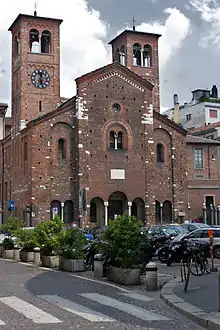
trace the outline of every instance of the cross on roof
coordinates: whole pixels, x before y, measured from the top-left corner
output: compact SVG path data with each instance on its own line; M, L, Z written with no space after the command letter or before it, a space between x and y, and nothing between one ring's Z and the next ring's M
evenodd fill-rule
M132 21L133 23L133 29L135 32L135 26L136 20L134 16Z

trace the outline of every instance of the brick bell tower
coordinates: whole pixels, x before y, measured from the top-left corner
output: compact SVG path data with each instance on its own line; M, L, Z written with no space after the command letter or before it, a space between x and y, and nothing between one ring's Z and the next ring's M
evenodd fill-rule
M158 48L158 39L162 35L135 31L135 25L133 25L133 30L126 30L109 42L112 47L112 60L117 61L121 64L127 67L143 78L146 79L154 85L152 97L152 101L154 110L160 112L160 100L159 77L159 71Z
M15 133L24 128L28 122L38 117L55 109L60 101L60 25L63 20L36 16L38 12L34 11L34 16L19 14L8 30L12 32L12 113L13 129Z

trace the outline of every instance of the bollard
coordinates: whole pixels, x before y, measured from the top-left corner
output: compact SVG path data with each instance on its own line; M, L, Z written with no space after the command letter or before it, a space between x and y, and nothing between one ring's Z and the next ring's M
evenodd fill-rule
M102 278L103 276L103 258L102 254L96 254L94 257L94 276L98 278Z
M20 261L20 249L16 244L14 247L14 260L19 261Z
M39 247L35 247L34 250L34 264L39 266L41 264L40 249Z
M158 289L158 285L157 270L157 264L155 262L151 262L146 265L146 290L149 291L154 291Z

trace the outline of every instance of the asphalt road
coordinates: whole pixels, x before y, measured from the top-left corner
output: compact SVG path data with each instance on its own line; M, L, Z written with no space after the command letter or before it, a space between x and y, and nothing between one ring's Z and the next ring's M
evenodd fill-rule
M104 284L98 281L90 280L83 278L83 274L71 274L63 272L48 271L26 265L13 262L5 261L0 259L0 330L15 330L23 329L27 330L44 329L90 329L94 330L99 329L118 329L177 330L201 330L203 329L182 316L165 305L159 298L159 292L145 295L145 292L136 289L135 291L125 288L119 288L111 284Z

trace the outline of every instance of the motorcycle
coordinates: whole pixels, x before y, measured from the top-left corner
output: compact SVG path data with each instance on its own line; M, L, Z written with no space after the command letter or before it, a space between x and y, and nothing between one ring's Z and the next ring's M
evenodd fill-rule
M159 248L157 256L159 261L162 263L166 263L168 257L169 251L169 249L170 245L174 238L174 236L169 236L171 237L166 237L166 239L160 248Z
M171 266L173 262L177 263L181 262L181 260L186 261L192 253L192 251L196 252L196 253L204 251L206 257L208 256L209 250L209 243L194 242L192 243L187 242L187 239L183 238L178 242L174 242L170 244L169 251L166 263L167 263L167 266Z

